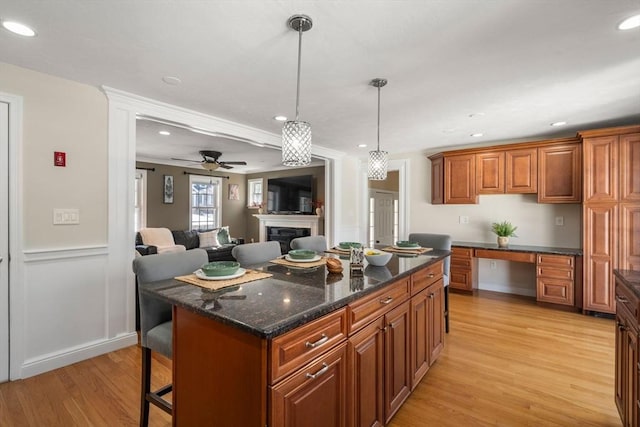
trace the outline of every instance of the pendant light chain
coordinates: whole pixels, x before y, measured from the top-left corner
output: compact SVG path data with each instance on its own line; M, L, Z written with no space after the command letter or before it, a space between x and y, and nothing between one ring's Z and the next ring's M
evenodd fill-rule
M299 36L298 51L297 77L297 82L296 103L295 116L295 120L298 121L299 117L299 109L300 87L301 61L302 43L302 25L299 26L298 32Z
M382 86L378 85L378 106L377 127L377 151L380 151L380 105L381 87Z

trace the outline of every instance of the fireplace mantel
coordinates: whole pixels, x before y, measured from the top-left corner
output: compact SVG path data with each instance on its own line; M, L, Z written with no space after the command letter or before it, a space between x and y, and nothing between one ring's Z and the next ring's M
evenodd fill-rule
M253 216L259 220L259 242L266 242L266 231L267 227L281 227L304 228L309 228L311 237L318 235L319 227L319 222L323 217L316 215L288 215L266 214L254 214Z

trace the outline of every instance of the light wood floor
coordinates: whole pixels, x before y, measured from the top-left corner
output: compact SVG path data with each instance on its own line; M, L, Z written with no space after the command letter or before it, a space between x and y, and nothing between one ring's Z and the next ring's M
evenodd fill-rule
M621 426L614 402L614 321L538 307L531 300L483 292L478 296L451 294L451 332L447 335L444 352L392 421L392 427L435 426ZM31 378L0 385L0 426L133 426L138 424L140 350L134 346ZM170 361L157 359L154 382L159 385L170 378ZM170 426L170 417L152 406L150 418L151 426Z

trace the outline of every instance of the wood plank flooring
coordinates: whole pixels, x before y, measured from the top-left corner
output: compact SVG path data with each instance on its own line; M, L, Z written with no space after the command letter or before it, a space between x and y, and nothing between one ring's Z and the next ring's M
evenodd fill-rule
M621 426L614 401L614 321L539 307L532 300L482 291L478 296L451 294L451 332L447 335L444 352L390 423L391 427L454 426ZM134 426L138 424L140 351L137 345L34 377L0 385L0 426ZM159 358L154 360L154 385L161 386L171 378L171 361ZM150 426L171 426L171 420L165 413L151 406Z

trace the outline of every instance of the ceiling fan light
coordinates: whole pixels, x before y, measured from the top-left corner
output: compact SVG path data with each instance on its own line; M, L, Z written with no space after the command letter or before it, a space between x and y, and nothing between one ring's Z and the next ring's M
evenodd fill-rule
M203 168L209 171L211 171L215 170L219 168L219 164L218 163L210 162L203 162L202 165Z
M388 152L379 150L369 151L368 174L368 180L384 180L387 178L388 160Z
M285 166L304 166L310 164L311 160L311 152L312 138L311 125L303 121L288 121L284 123L282 131L282 161Z

